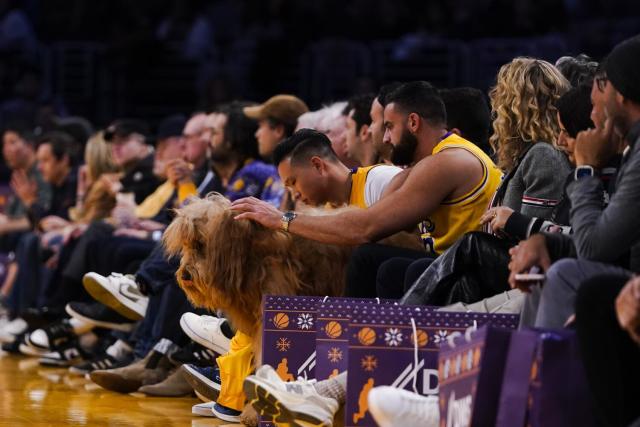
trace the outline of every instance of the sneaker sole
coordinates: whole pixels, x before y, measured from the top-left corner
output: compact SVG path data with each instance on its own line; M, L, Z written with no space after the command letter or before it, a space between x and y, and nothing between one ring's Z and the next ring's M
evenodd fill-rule
M296 427L331 427L333 423L327 423L309 414L298 412L287 407L286 403L279 400L273 392L260 383L255 381L251 378L246 378L243 384L243 389L249 402L260 415L269 418L276 423L288 423Z
M122 376L105 371L94 371L89 373L90 379L95 383L103 388L108 390L126 394L134 392L138 390L142 386L142 382L138 380L131 380L122 378Z
M83 285L89 294L96 300L104 304L130 320L138 321L144 318L144 314L140 314L142 307L131 307L124 302L120 300L119 295L115 295L108 289L101 285L99 281L95 280L92 276L86 275L83 278Z
M202 416L207 417L214 417L214 415L212 411L213 405L207 406L209 407L204 407L196 405L193 405L191 413L194 415Z
M83 358L77 358L69 360L65 360L55 359L42 357L39 359L39 363L41 366L52 367L67 367L75 363L82 362Z
M127 323L125 324L120 324L102 321L93 319L85 316L75 311L68 303L65 307L65 311L71 316L75 318L95 326L101 328L126 332L131 332L135 325Z
M37 357L41 357L45 354L50 352L52 350L48 349L39 349L27 344L20 344L18 349L20 353L24 355Z
M199 373L191 369L184 364L181 368L184 374L184 377L192 388L199 394L210 400L215 402L217 400L220 393L220 385L216 384Z
M190 327L187 321L181 315L180 321L180 325L184 333L191 339L204 347L209 349L221 355L227 354L230 348L225 348L215 344L214 342L208 340L200 335Z

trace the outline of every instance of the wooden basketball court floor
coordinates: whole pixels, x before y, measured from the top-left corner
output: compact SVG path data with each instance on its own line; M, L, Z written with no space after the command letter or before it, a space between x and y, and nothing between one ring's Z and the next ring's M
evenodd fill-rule
M154 427L159 426L184 426L199 427L231 425L213 418L199 417L191 414L191 406L201 402L196 398L154 398L136 394L126 395L111 392L103 389L83 377L70 374L67 369L41 367L36 358L30 358L5 354L0 351L0 427L81 426L111 426L115 427L138 426Z

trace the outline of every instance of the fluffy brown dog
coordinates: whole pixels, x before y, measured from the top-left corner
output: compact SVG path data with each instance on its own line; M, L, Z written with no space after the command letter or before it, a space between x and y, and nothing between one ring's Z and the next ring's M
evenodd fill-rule
M244 220L236 221L234 212L230 210L230 202L220 194L212 194L204 199L196 199L184 207L176 211L177 215L163 235L164 244L169 255L181 255L180 266L176 274L179 284L193 304L211 310L222 310L237 329L259 341L262 315L261 304L263 295L297 295L338 296L343 294L345 283L345 268L352 248L325 245L280 231L270 230L252 221Z

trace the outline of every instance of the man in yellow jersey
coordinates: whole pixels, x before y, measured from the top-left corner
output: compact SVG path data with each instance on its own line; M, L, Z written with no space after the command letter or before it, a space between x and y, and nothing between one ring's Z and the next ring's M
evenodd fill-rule
M310 206L321 206L328 205L335 208L348 205L366 208L378 202L391 180L403 170L395 166L379 165L350 169L340 161L331 146L331 142L325 134L311 129L301 129L279 144L274 151L273 159L283 183L291 192L293 201L299 201Z
M384 111L385 143L393 146L391 159L394 164L410 166L396 176L379 201L367 209L347 211L319 216L293 212L284 213L254 198L241 199L234 202L233 208L242 213L236 219L251 219L273 229L280 228L307 238L331 244L358 245L376 241L397 232L415 227L418 222L422 224L421 236L428 254L436 255L447 249L456 239L465 233L479 229L479 220L500 183L501 173L488 156L472 143L447 131L445 107L436 89L427 82L418 81L403 84L389 95ZM355 291L350 286L348 294L370 296L369 289Z

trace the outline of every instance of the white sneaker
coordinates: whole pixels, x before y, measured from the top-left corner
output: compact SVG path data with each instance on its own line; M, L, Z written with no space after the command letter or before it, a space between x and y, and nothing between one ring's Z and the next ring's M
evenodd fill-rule
M215 417L215 416L212 411L212 409L215 404L215 402L205 402L207 403L202 403L192 406L192 414L201 416L210 417Z
M188 312L182 315L180 321L180 325L183 330L192 340L205 347L221 355L225 354L229 351L231 339L227 338L223 333L221 329L221 325L228 320L225 319L206 315L199 315Z
M107 277L98 274L93 271L84 275L83 280L83 284L88 293L95 299L111 308L130 320L139 320L145 317L149 298L141 293L137 284L132 275L125 275L118 273L112 273Z
M425 397L409 391L388 386L380 386L372 389L368 395L369 410L373 417L380 427L386 427L403 426L410 427L414 426L418 427L438 427L440 417L438 403L438 398L434 396Z
M4 324L0 330L0 343L11 343L15 340L16 336L21 334L27 331L28 327L27 322L23 319L19 317L15 319Z
M243 388L248 399L259 415L270 418L276 423L289 423L294 426L304 427L313 426L332 426L335 414L339 408L339 404L335 399L319 395L312 383L304 381L284 382L272 367L265 365L257 370L255 375L248 376L244 381Z

